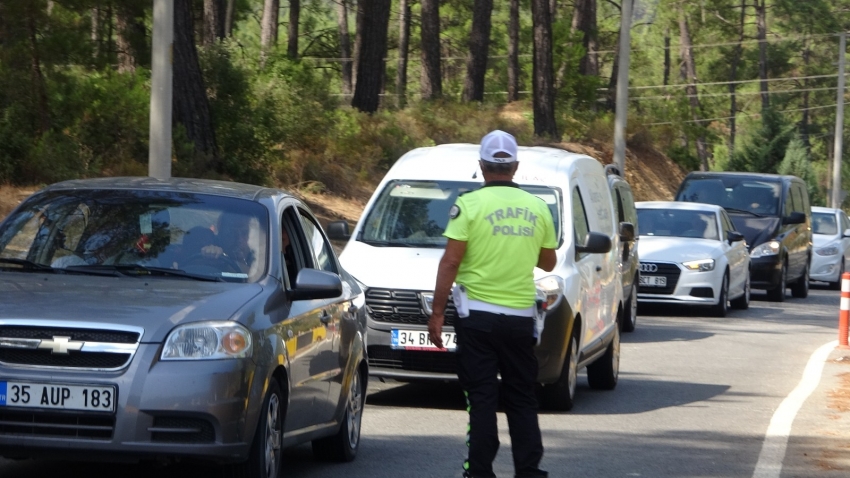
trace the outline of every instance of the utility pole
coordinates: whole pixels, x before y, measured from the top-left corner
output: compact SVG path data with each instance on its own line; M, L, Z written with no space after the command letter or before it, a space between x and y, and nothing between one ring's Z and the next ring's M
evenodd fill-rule
M614 152L613 161L624 177L625 175L626 143L626 129L628 106L628 82L630 63L630 31L632 16L632 8L633 0L623 0L621 4L621 19L619 49L618 59L619 63L618 68L614 133Z
M831 199L831 207L836 208L841 208L841 169L843 149L843 130L844 108L845 84L845 62L846 40L846 32L842 32L840 35L838 84L837 101L836 124L834 143L833 174L833 179Z
M159 179L167 179L171 177L172 110L172 100L174 17L174 7L173 0L153 0L152 68L151 81L150 120L149 141L149 176Z

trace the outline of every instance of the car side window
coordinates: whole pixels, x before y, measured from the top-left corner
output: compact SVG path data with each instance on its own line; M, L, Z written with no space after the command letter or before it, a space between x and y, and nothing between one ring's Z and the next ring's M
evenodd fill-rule
M586 244L589 232L589 227L586 213L581 194L578 187L575 187L572 192L572 214L575 244L582 245ZM577 257L582 257L581 255L577 254Z
M330 244L321 231L320 227L311 216L303 210L299 209L301 220L305 235L312 248L316 262L316 269L334 273L338 273L337 267L334 259L333 250Z
M616 188L615 191L616 204L618 220L621 223L626 221L625 217L625 213L623 201L620 190L620 188Z
M625 220L633 224L637 231L637 213L634 204L634 200L633 196L631 192L628 188L622 188L622 194L624 213L625 211Z
M728 215L725 211L721 211L720 218L721 216L721 221L723 232L722 238L729 240L728 239L728 233L735 230Z
M793 199L792 203L792 207L789 212L804 212L803 202L801 193L800 186L796 184L792 184L790 191L791 195Z
M304 235L299 217L294 207L290 206L284 210L281 220L281 235L282 241L279 245L279 249L282 255L283 264L286 269L286 279L289 282L290 288L294 287L296 277L299 271L304 268L312 268L314 263L310 249ZM285 243L287 238L289 242L288 248Z

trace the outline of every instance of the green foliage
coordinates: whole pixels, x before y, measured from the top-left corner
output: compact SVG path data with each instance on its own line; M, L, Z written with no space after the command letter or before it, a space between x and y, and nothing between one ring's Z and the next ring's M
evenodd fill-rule
M770 108L763 113L761 125L753 134L741 150L734 153L729 162L729 169L735 171L751 171L769 173L776 173L779 166L785 156L788 145L794 135L794 129L783 116L774 109Z
M795 137L789 143L784 157L778 168L777 173L785 175L793 175L799 177L806 183L811 204L819 204L824 202L825 196L818 186L815 172L812 166L810 153L803 142L799 137Z

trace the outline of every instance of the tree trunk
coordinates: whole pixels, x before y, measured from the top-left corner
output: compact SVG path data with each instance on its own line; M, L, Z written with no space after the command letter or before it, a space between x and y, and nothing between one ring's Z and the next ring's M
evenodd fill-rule
M599 72L598 64L597 13L597 7L596 0L577 0L575 6L574 14L572 24L572 31L580 31L584 34L582 42L585 52L579 63L579 73L588 76L597 76Z
M215 41L224 37L223 24L224 26L223 17L222 4L221 0L204 0L203 5L203 46L209 46L215 43Z
M355 0L356 11L355 14L355 39L353 49L352 73L353 77L352 91L356 90L356 85L358 74L360 51L362 44L364 17L362 2L364 0Z
M442 94L441 71L441 51L439 5L439 0L421 0L421 45L420 45L422 60L421 89L422 99L431 100L439 98Z
M766 35L767 30L766 19L766 9L765 0L754 0L756 9L757 19L757 39L759 42L759 68L760 88L762 103L762 109L765 110L769 108L768 82L766 81L768 77L768 59Z
M195 154L204 157L212 168L221 173L223 169L218 159L215 135L211 121L209 104L199 63L195 42L191 0L174 0L173 89L173 109L174 123L184 126L187 138L195 144Z
M119 7L116 12L116 27L117 33L116 40L118 67L118 72L123 73L131 73L135 71L136 62L134 53L129 39L130 33L130 24L132 20L129 17L127 9Z
M508 102L513 102L519 99L520 82L519 79L520 75L519 58L519 0L510 0L509 26L508 29L509 36L508 51Z
M609 111L614 112L616 111L616 92L618 79L619 63L619 46L615 49L612 65L612 70L610 78L609 77L608 88L606 98L606 107ZM616 40L615 45L619 45L620 31L618 30L617 40Z
M406 103L407 72L410 29L411 11L409 0L400 0L399 7L399 54L397 70L396 91L399 108L404 108Z
M38 129L37 133L45 133L50 127L50 119L46 86L41 66L38 44L38 30L36 22L36 9L38 5L33 2L28 5L27 11L28 15L27 22L27 30L31 60L31 82L37 104Z
M352 68L350 38L348 24L348 11L347 0L339 0L336 9L340 51L342 79L343 93L347 95L352 93Z
M100 19L101 11L99 6L96 6L90 9L91 21L91 26L90 37L93 45L92 54L94 60L97 61L100 55L102 37Z
M362 12L361 37L357 69L357 78L352 106L362 112L373 113L377 111L379 104L381 87L385 72L384 58L386 54L391 0L361 0L359 6Z
M261 33L260 44L261 48L260 59L261 66L263 66L272 47L277 44L278 31L279 0L264 0L264 5L261 23Z
M800 133L801 139L807 150L807 151L811 151L811 143L809 135L809 125L810 121L808 108L810 103L808 90L809 88L809 79L803 79L803 95L802 116L800 124ZM803 56L804 65L803 76L808 76L811 53L809 46L809 39L805 37Z
M743 51L743 43L745 35L746 0L741 0L741 10L740 14L738 43L735 48L732 61L730 68L729 88L730 96L730 114L729 127L730 131L728 144L729 154L730 158L734 153L735 149L737 124L736 125L737 103L736 91L737 87L737 71Z
M535 135L544 137L555 138L557 134L554 106L555 95L552 50L552 24L548 0L532 0L533 40L533 99L534 131Z
M670 45L671 44L670 31L669 27L666 27L664 35L664 55L663 78L663 86L669 86L671 64Z
M234 22L235 6L235 0L226 0L226 7L224 20L223 25L223 33L226 38L230 38L232 35L232 31Z
M300 0L289 0L290 7L289 12L288 40L287 49L287 56L291 59L297 59L299 55L298 45L299 39L299 29L301 5Z
M119 72L131 72L135 71L136 66L149 64L150 53L148 44L147 31L145 24L145 5L135 2L130 2L117 5L115 10L117 55Z
M486 70L489 48L491 25L491 15L493 7L493 0L474 0L472 16L472 28L469 41L469 54L467 64L467 72L462 97L464 101L483 101ZM548 15L548 0L545 8Z
M695 63L688 23L683 7L680 7L679 14L680 38L681 54L683 62L683 71L687 79L688 83L686 90L689 100L693 119L695 123L702 131L703 127L700 123L700 106L696 84L697 79ZM700 170L705 172L709 170L707 149L705 135L701 132L696 140L698 157L700 162Z

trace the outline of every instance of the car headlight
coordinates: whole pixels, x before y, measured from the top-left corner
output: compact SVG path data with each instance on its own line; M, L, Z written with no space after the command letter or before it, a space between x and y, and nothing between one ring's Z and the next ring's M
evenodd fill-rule
M563 295L564 291L564 282L562 278L558 276L547 276L535 281L535 283L537 290L537 298L544 300L545 310L551 310L558 306Z
M702 272L714 270L715 264L715 259L703 259L699 260L690 261L682 263L684 267L689 270Z
M172 331L167 338L161 356L161 360L207 360L250 357L252 352L252 339L250 331L239 324L231 322L202 322L179 326Z
M750 254L751 258L756 258L775 255L779 254L780 248L780 242L776 241L769 241L756 247L752 250Z
M815 252L819 255L824 256L831 256L839 254L839 250L837 246L833 245L829 245L816 250Z

